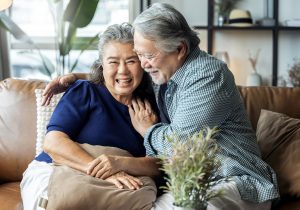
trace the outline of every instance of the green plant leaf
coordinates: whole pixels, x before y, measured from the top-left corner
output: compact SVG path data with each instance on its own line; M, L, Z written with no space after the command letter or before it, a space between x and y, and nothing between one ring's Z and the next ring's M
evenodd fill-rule
M63 41L62 45L60 49L61 49L61 56L65 56L69 54L73 47L74 43L74 41L76 37L77 28L70 24L69 25L67 35L64 39L64 43Z
M57 56L64 69L66 63L67 63L65 59L67 58L70 52L74 47L75 43L77 28L86 27L92 20L96 11L99 0L69 0L68 4L64 12L63 18L57 18L58 24L57 37L58 43L57 43L59 55ZM11 33L15 38L30 45L32 49L36 49L41 58L44 67L46 72L47 71L50 75L53 71L54 67L50 61L50 60L43 56L40 50L30 37L16 24L12 20L12 19L3 12L0 12L0 26ZM72 67L72 71L76 67L80 55L88 48L92 45L97 38L98 34L96 36L91 38L88 44L82 47L79 55ZM61 2L63 0L51 0L55 3Z
M51 66L49 63L49 59L48 59L44 56L42 54L40 50L33 41L17 24L8 16L3 12L0 12L0 16L1 26L5 26L3 28L10 32L15 38L19 40L28 44L32 49L36 49L41 58L43 66L44 66L46 72L47 71L51 76L52 69L51 71Z
M96 11L99 0L70 0L70 1L64 13L64 21L67 21L75 27L81 28L87 26L92 20Z
M82 47L80 52L78 56L75 61L70 70L72 72L75 68L77 65L79 61L80 56L82 55L85 50L86 50L97 41L98 41L99 35L101 33L97 33L94 37L90 38L88 43Z
M4 24L2 21L1 16L0 19L0 27L8 31L8 29Z
M55 67L51 61L51 60L44 56L38 52L37 53L33 51L20 51L19 53L25 56L35 60L37 61L41 61L41 56L43 60L42 65L45 68L39 68L40 72L42 72L44 74L49 76L50 79L52 75L55 71Z
M216 184L214 176L215 172L219 169L219 161L217 157L218 150L218 146L213 136L219 131L215 126L213 129L205 128L194 134L185 138L180 137L179 133L167 138L171 144L173 152L171 156L163 155L161 156L162 162L162 170L168 175L166 187L163 189L167 189L174 196L174 203L178 206L193 208L197 209L200 205L205 204L213 197L219 195L218 193L210 193L212 188Z

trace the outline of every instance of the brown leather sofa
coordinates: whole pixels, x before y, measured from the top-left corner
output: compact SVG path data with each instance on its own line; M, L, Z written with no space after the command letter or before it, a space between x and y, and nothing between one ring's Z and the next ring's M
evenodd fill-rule
M22 175L28 164L34 158L35 152L36 126L36 103L34 89L45 87L45 82L40 81L13 79L9 78L0 82L0 209L5 210L22 209L22 204L19 186ZM300 88L255 87L240 87L240 91L244 101L253 126L255 128L262 108L278 112L284 113L292 117L300 119ZM288 210L300 210L300 199L287 198L277 204L273 209Z

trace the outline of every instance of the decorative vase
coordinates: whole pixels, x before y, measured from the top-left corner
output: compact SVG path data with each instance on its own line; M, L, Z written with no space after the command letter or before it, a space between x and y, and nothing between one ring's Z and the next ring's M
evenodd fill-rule
M262 83L262 78L260 74L259 74L255 71L252 72L252 73L248 75L247 80L247 86L260 86Z
M224 25L226 21L226 20L225 16L224 16L220 14L218 16L218 20L217 18L218 22L218 26L224 26Z

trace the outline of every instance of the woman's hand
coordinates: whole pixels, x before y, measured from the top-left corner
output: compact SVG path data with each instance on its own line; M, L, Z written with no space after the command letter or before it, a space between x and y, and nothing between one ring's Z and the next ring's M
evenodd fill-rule
M140 189L140 185L141 186L144 184L139 179L128 174L122 171L121 171L105 179L107 181L112 183L116 185L117 188L122 189L125 187L123 186L127 186L128 188L133 190Z
M138 132L143 136L144 136L148 128L157 123L158 119L158 118L152 109L150 104L146 99L144 102L139 99L134 99L132 100L132 104L133 105L129 106L129 112L131 120L132 123L137 132Z
M100 155L100 156L96 158L92 161L89 164L89 166L87 170L87 174L97 178L105 179L118 172L122 170L118 167L118 159L122 157L107 155Z
M52 95L58 94L62 92L66 91L67 88L77 80L77 78L74 74L70 73L72 74L67 74L56 78L51 81L51 82L47 84L46 88L44 89L43 96L42 104L43 106L46 105L46 106L50 104L51 98L54 96Z

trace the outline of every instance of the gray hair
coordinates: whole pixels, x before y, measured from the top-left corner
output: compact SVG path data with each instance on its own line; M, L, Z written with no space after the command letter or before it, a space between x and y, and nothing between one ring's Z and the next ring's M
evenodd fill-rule
M103 33L100 37L98 46L99 52L99 58L94 63L91 69L90 80L91 82L96 84L105 85L105 82L103 74L103 56L105 45L113 41L121 43L129 43L133 44L132 26L128 23L121 24L115 24L108 27ZM151 106L157 113L154 92L153 93L152 82L150 77L147 72L143 72L142 80L138 87L134 90L133 94L134 96L143 100L146 99L150 102Z
M188 52L195 47L199 45L200 40L196 32L191 29L183 15L173 7L171 5L164 3L155 3L149 8L137 16L133 24L133 33L135 29L144 36L144 38L155 41L156 43L156 47L164 52L172 52L177 49L181 42L185 42L187 44Z
M100 35L98 47L99 55L98 60L95 61L91 69L91 71L90 80L95 83L104 85L103 68L102 66L103 62L103 56L105 45L113 41L116 41L122 43L132 43L133 45L132 25L128 23L123 23L121 24L115 24L110 26Z

